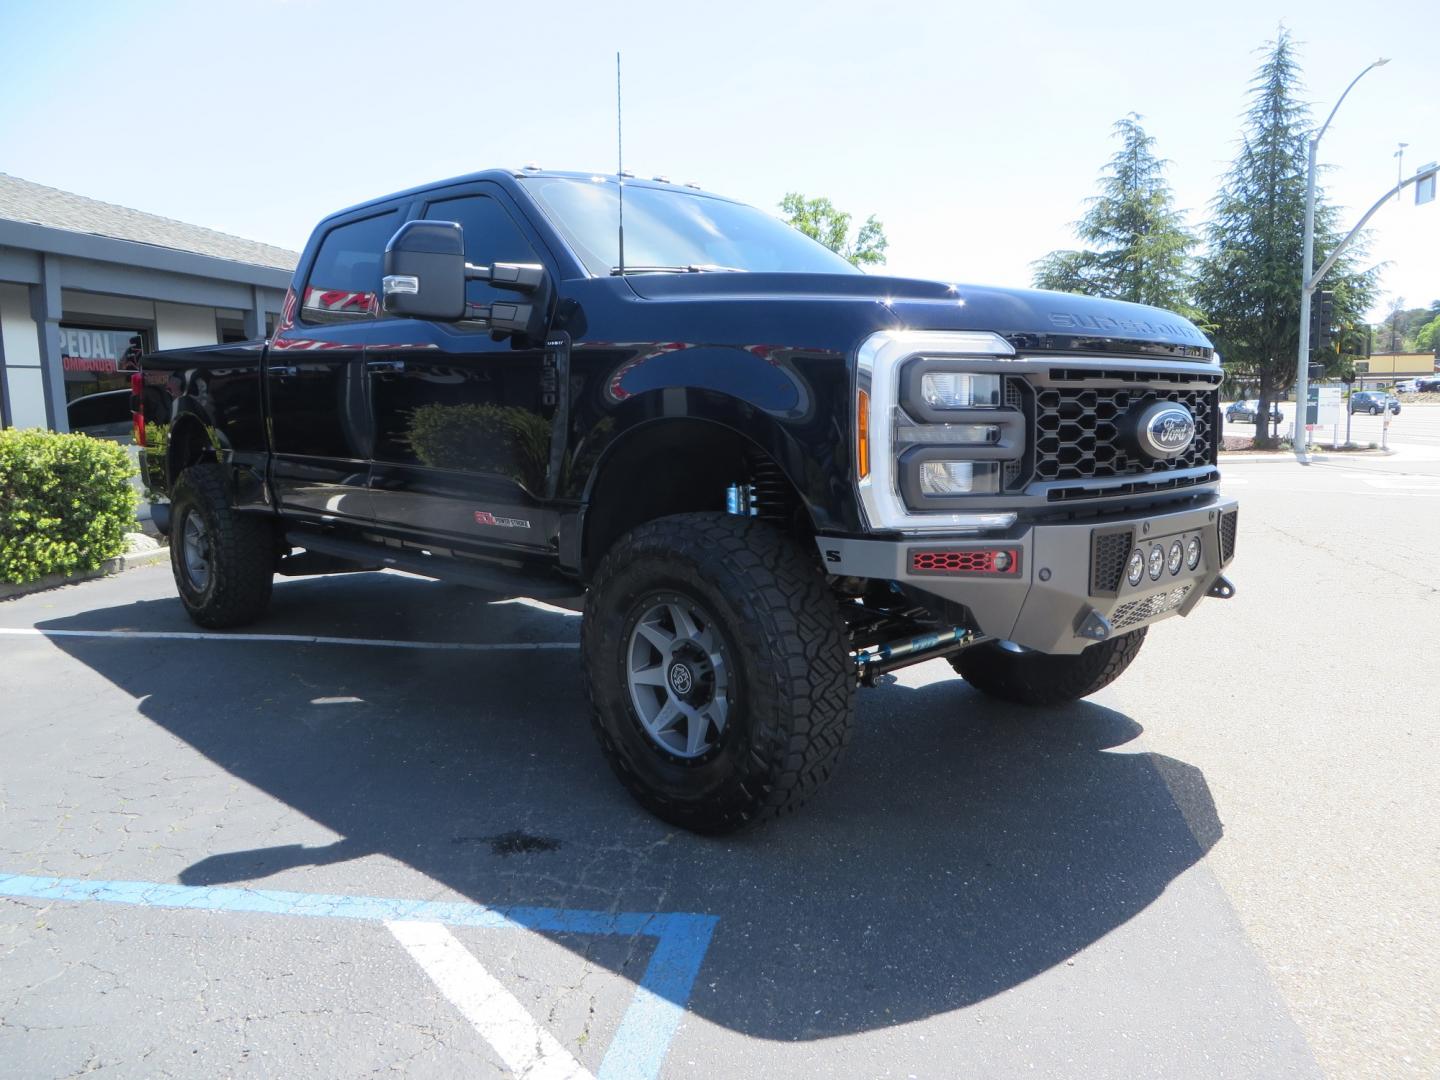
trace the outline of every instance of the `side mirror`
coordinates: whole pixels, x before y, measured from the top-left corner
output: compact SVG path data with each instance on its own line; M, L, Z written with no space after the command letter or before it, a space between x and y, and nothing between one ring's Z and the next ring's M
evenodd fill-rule
M403 224L387 244L383 258L382 302L384 313L405 317L455 322L465 315L466 270L462 227L456 222L415 220Z

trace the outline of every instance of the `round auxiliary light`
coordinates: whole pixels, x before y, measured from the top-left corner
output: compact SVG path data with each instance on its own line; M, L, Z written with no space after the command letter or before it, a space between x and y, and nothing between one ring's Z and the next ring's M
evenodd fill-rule
M1132 586L1140 585L1145 573L1145 556L1141 549L1135 548L1129 558L1127 568L1127 581Z
M999 573L1005 573L1010 570L1012 563L1011 555L1005 551L997 551L993 553L993 566L995 571Z
M1187 543L1186 558L1187 568L1193 571L1198 567L1200 561L1201 549L1201 542L1199 536L1192 536Z
M1148 569L1150 578L1155 581L1160 578L1165 566L1165 551L1161 545L1155 544L1150 550L1148 558Z
M1167 569L1172 576L1179 573L1184 556L1183 547L1180 539L1175 539L1170 546L1167 562Z

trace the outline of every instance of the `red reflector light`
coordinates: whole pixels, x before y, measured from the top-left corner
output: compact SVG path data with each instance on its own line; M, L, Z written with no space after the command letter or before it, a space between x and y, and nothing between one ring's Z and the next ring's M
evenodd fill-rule
M910 553L910 571L916 573L961 574L1002 576L1018 576L1020 569L1020 550L1011 548L995 549L954 549L934 550L912 549Z
M131 396L130 405L131 409L134 441L135 445L142 448L146 446L145 425L143 406L144 377L142 372L136 372L131 375Z

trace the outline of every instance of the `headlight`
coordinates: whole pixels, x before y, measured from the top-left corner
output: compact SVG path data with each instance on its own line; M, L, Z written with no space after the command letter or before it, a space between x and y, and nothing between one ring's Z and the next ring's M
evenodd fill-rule
M999 375L957 373L936 371L924 373L921 377L921 396L926 405L936 410L956 410L974 408L997 407L1000 403L1000 379Z
M1199 536L1193 536L1188 540L1187 547L1187 568L1193 571L1198 567L1200 561L1201 549L1201 542Z
M1178 574L1183 560L1183 548L1181 540L1177 539L1172 542L1168 555L1167 564L1167 571L1172 575Z
M981 493L992 493L998 490L999 465L995 462L981 462L942 460L931 460L919 462L919 484L921 495L928 497L948 497Z

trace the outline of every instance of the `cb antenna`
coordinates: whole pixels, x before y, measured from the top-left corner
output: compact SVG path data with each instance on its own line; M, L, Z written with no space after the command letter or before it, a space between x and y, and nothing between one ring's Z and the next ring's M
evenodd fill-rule
M623 155L623 136L621 82L621 54L618 50L616 55L617 93L617 173L619 208L618 249L618 273L623 276L624 272L623 192L624 184Z

